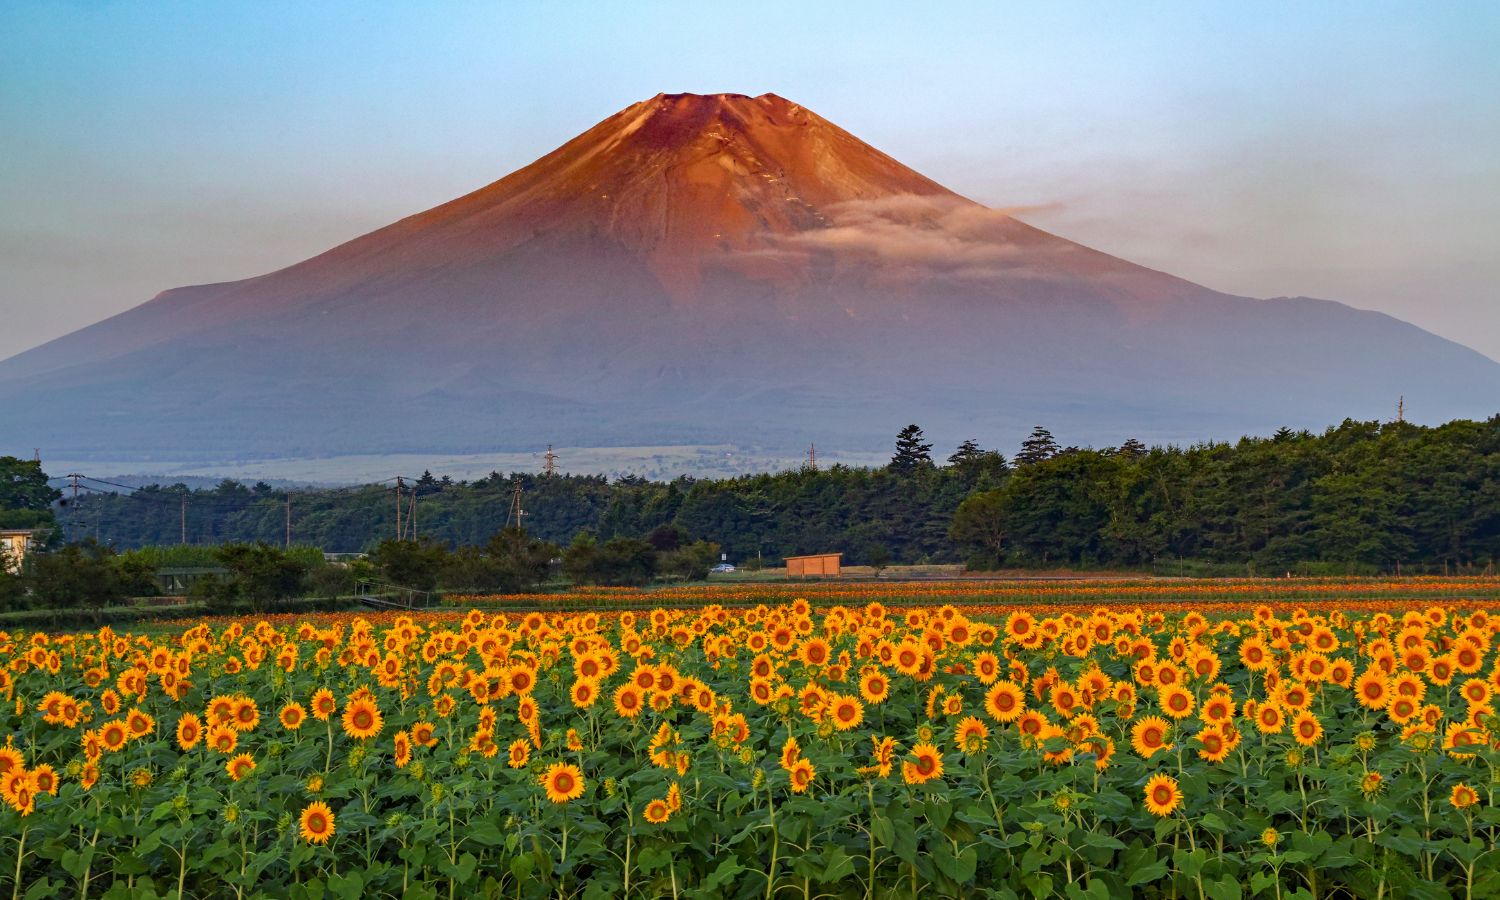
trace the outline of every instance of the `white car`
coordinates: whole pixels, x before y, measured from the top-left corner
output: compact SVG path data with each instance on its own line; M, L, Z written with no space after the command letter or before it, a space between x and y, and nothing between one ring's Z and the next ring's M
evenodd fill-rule
M713 567L710 571L716 573L731 573L737 570L734 565L726 563L722 563Z

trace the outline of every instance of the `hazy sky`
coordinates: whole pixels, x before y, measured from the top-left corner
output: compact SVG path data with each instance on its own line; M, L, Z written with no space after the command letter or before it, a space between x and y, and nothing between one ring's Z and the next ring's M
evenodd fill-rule
M259 275L497 179L629 104L663 91L778 93L808 107L947 186L992 206L1046 205L1027 220L1062 235L1221 290L1256 296L1314 295L1387 312L1500 357L1500 3L874 3L308 3L0 2L0 358L138 304L166 287Z

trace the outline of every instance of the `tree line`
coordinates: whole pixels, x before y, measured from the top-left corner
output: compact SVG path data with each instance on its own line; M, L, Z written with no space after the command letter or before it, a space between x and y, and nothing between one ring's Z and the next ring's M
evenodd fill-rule
M1489 567L1500 552L1500 415L1482 422L1457 421L1434 427L1349 420L1320 434L1284 429L1271 436L1179 446L1064 447L1040 426L1010 458L970 442L937 459L917 425L902 430L889 466L874 468L829 467L719 479L678 478L672 481L515 473L461 482L424 475L413 484L417 537L460 557L486 545L507 526L514 490L521 489L526 535L565 551L581 540L575 560L612 541L658 542L663 548L715 544L733 563L778 565L788 555L842 550L848 563L966 562L977 569L1016 566L1146 567L1184 560L1280 575L1281 570L1440 571ZM373 551L395 534L396 503L390 486L284 492L228 480L210 491L156 485L128 494L88 494L59 514L65 528L123 548L178 542L185 508L190 542L282 542L289 495L295 540L333 551ZM618 543L606 558L628 556Z

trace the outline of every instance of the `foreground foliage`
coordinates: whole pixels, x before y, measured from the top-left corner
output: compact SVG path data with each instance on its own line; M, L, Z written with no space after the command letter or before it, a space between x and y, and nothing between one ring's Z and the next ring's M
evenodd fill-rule
M736 612L717 606L645 614L468 615L439 619L333 617L299 624L201 624L164 639L100 631L84 635L0 634L0 689L8 698L0 723L2 878L23 895L560 896L1132 896L1484 896L1498 893L1492 694L1500 688L1494 647L1500 617L1437 606L1392 614L1263 607L1226 616L1116 608L971 619L952 606L888 610L879 603L816 612L800 601Z

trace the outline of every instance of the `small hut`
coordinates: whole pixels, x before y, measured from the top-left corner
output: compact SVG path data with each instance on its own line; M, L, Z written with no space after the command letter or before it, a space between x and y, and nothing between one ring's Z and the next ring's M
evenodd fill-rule
M788 577L836 577L841 575L841 553L821 554L789 557L785 559Z

